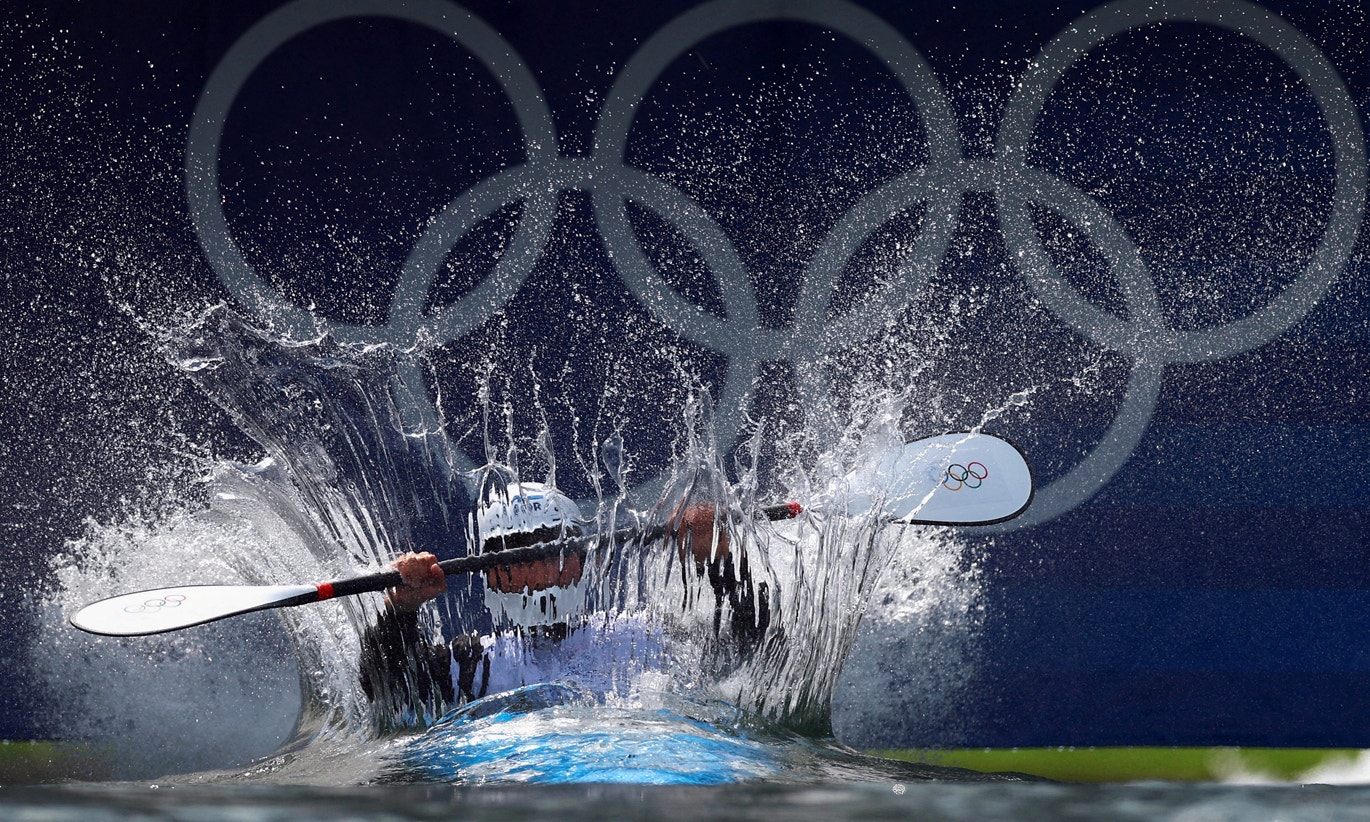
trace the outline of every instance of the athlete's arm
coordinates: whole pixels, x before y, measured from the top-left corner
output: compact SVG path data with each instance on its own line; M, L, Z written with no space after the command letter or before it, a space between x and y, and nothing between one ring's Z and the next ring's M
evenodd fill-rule
M432 553L407 553L396 559L392 566L404 577L404 583L388 592L386 606L376 623L363 633L360 666L362 688L369 699L390 704L400 715L415 703L428 703L438 696L445 702L453 702L455 696L450 673L450 652L447 645L430 643L419 627L418 608L424 603L442 594L447 588L446 578Z
M688 566L687 557L692 557L697 576L707 575L715 596L715 633L721 635L723 603L728 602L731 619L727 629L733 640L744 650L755 648L764 637L770 623L770 593L765 582L758 583L753 580L745 552L735 558L731 551L727 517L719 515L718 509L710 503L695 503L684 507L677 516L673 536L680 552L682 566Z

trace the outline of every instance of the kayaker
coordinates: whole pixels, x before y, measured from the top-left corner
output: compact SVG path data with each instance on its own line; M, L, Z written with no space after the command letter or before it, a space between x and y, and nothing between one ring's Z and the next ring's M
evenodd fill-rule
M408 718L424 706L430 711L567 675L566 658L587 651L607 656L606 645L628 650L641 663L660 653L660 642L641 621L628 626L590 619L583 612L583 567L578 553L501 567L485 574L485 602L500 629L491 635L462 634L441 645L427 641L420 626L419 607L447 592L447 579L432 552L409 552L392 561L406 583L389 591L379 620L363 636L361 667L363 689L372 701L390 705L394 715ZM745 558L734 558L726 520L711 503L694 503L680 507L665 541L679 551L683 566L709 582L715 596L715 630L746 650L755 646L765 634L771 617L766 584L753 584ZM486 500L475 516L482 553L546 541L570 528L579 517L573 502L553 490L533 483L510 485L507 493ZM595 666L577 658L572 674L582 674ZM612 644L603 641L610 631L620 635ZM722 625L725 602L732 618Z

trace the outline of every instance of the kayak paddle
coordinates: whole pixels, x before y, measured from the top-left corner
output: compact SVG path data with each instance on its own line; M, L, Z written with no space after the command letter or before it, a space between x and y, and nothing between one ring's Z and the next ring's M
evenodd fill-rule
M982 525L1004 521L1020 514L1030 502L1033 491L1031 472L1021 452L1007 441L988 435L967 432L920 439L888 454L874 465L849 475L833 504L815 506L814 512L860 517L879 507L885 520L907 524ZM140 636L174 631L250 612L301 605L338 597L385 590L403 583L398 571L390 570L326 582L296 585L191 585L142 591L112 597L87 605L70 618L71 625L89 633L112 636ZM550 542L445 560L438 563L446 575L478 572L573 553L585 554L606 534L572 535ZM648 541L666 535L666 525L650 529L626 528L612 534L618 544L634 539ZM796 518L807 509L796 502L762 509L769 520Z

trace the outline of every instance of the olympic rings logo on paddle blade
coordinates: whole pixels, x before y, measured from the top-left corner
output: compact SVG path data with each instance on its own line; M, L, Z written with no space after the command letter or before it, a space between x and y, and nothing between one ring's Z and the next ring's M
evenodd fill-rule
M162 597L147 600L142 603L125 606L124 611L131 614L150 613L155 613L164 608L171 608L178 607L188 599L185 595L177 594L169 594Z
M547 246L562 191L589 192L596 225L620 280L655 319L682 336L728 357L713 419L719 433L742 431L747 400L764 361L808 362L863 342L881 322L862 323L861 312L889 319L911 304L946 256L964 195L984 192L996 199L1000 230L1020 275L1054 316L1093 344L1132 360L1132 374L1115 420L1083 461L1037 493L1028 513L998 528L1026 527L1053 519L1089 499L1131 458L1154 413L1166 367L1227 358L1266 344L1304 318L1344 269L1360 232L1366 195L1366 152L1359 114L1342 78L1315 43L1280 17L1247 0L1118 0L1078 17L1031 58L1005 104L990 158L967 158L948 94L917 48L876 14L844 0L813 0L778 4L768 0L715 0L685 11L649 37L618 73L596 124L592 157L562 155L551 111L531 70L502 35L467 10L444 0L295 0L270 13L240 37L215 67L197 103L187 142L185 182L195 234L218 277L243 307L313 336L323 324L340 340L410 346L420 333L440 346L465 336L513 299ZM513 108L523 135L524 162L496 172L455 198L430 221L406 260L384 326L375 327L323 322L279 294L246 260L229 230L217 171L224 125L247 78L290 38L324 23L371 16L393 18L432 29L466 50L495 76ZM1134 240L1098 199L1028 158L1038 122L1060 80L1091 51L1123 33L1175 22L1226 30L1263 46L1295 72L1316 103L1329 136L1335 173L1331 206L1312 257L1271 301L1250 315L1206 329L1178 330L1166 322L1153 275ZM798 21L851 38L893 75L919 111L928 144L927 160L865 195L838 219L806 264L791 327L779 330L762 325L750 273L721 225L684 191L627 163L628 143L639 108L669 65L704 39L731 28L772 20ZM700 252L719 283L727 319L703 313L673 290L640 247L627 215L629 201L668 222ZM428 294L448 253L483 219L514 202L523 202L523 215L509 247L482 282L456 303L425 311ZM926 207L922 230L887 284L845 315L826 316L840 274L867 240L896 217L921 204ZM1126 302L1124 317L1097 308L1053 263L1031 221L1034 206L1079 226L1108 261ZM413 410L433 425L437 416L430 399ZM812 408L824 400L805 383L802 402ZM427 384L417 364L403 377L412 385ZM965 486L974 476L948 476L942 482Z
M965 488L974 490L980 488L985 480L989 475L989 470L984 464L978 461L973 461L966 465L955 463L950 464L945 471L941 486L952 492L960 491ZM954 487L951 483L955 483Z

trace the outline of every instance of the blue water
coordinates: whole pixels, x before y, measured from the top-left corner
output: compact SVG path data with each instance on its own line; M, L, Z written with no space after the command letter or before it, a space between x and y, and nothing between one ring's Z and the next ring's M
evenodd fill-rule
M874 782L938 779L1018 779L1010 776L984 776L956 769L901 763L860 754L829 740L812 738L759 723L724 704L657 695L654 705L612 703L563 685L546 683L488 697L459 708L420 733L401 736L376 754L383 765L376 782L438 783L459 785L536 784L730 785L751 782L785 783Z
M616 708L563 697L563 687L542 684L483 699L455 711L420 735L396 745L394 775L398 781L477 783L489 781L534 782L544 784L587 783L716 785L782 775L785 750L771 741L735 728L732 733L667 709Z
M561 685L542 685L480 700L458 709L424 731L397 735L374 745L306 745L243 768L141 780L0 788L0 819L17 821L185 820L236 822L390 820L628 819L843 820L847 819L1012 820L1360 820L1370 815L1370 786L1310 784L1261 785L1208 783L1064 784L1017 774L990 774L869 757L834 743L755 724L725 706L685 701L653 708L613 706ZM350 776L361 784L326 784ZM361 778L355 769L360 762L370 766Z

